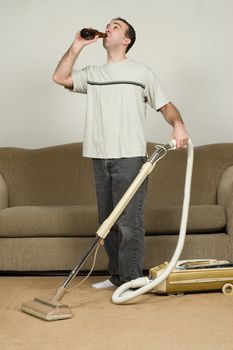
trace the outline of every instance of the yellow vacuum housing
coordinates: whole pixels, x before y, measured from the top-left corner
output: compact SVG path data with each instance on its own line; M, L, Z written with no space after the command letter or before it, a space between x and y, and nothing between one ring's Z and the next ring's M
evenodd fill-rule
M233 295L233 262L226 260L204 259L200 259L196 260L184 260L178 261L175 268L167 279L153 289L152 292L162 294L175 294L192 292L213 291L222 290L223 293L229 295ZM155 279L161 275L168 265L168 261L161 264L150 269L150 279Z

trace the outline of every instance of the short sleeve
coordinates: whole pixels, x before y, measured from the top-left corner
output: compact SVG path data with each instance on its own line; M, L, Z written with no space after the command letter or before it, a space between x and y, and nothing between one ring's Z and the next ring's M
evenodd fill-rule
M82 93L86 94L87 92L87 79L88 81L87 75L88 77L87 71L87 67L80 70L73 69L71 77L72 77L73 85L73 92Z
M171 101L167 98L167 97L163 91L163 90L159 81L155 75L153 71L152 71L148 68L145 73L145 78L144 76L145 82L145 99L152 108L158 111L159 109Z

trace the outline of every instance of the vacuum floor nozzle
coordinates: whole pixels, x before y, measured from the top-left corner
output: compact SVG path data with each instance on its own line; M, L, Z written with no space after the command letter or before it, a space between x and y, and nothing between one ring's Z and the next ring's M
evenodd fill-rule
M68 305L59 303L60 302L55 302L48 300L40 298L33 298L35 299L30 301L22 304L21 305L20 309L26 313L27 313L40 318L44 320L51 321L70 318L73 316L70 308Z

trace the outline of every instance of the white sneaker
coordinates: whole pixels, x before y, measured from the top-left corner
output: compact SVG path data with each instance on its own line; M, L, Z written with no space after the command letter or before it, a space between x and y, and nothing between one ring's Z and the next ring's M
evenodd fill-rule
M91 287L97 289L105 289L115 287L115 286L109 279L98 283L92 284Z

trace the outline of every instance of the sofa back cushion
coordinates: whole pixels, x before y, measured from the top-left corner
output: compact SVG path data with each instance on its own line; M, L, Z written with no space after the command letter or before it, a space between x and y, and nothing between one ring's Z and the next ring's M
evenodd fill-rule
M0 173L3 177L7 185L9 197L9 206L46 205L77 205L96 204L95 187L91 160L82 156L82 143L69 144L39 149L0 148ZM195 147L191 199L191 204L196 205L202 204L213 205L217 203L217 188L222 174L229 166L233 165L233 144L219 144ZM150 208L161 208L182 205L186 158L186 149L177 151L169 151L167 155L157 163L149 178L146 206ZM154 143L148 143L148 155L154 151Z
M9 198L9 206L46 205L59 205L96 204L95 194L94 179L92 168L92 162L88 159L82 157L82 143L75 143L59 146L31 150L15 148L10 148L0 149L0 173L4 178L8 188Z

